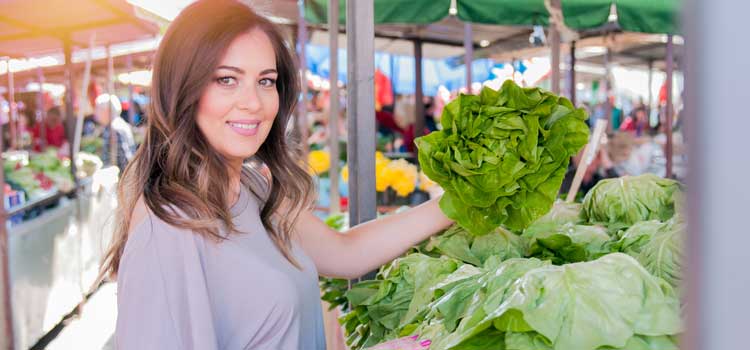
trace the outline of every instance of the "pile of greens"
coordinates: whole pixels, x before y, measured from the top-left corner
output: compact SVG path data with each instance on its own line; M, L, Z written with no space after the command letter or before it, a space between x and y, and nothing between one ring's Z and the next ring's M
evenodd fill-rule
M445 108L443 132L430 134L418 141L420 162L426 173L446 190L440 208L458 223L413 248L404 256L382 267L376 279L357 283L334 299L352 306L340 319L351 350L364 349L396 338L412 336L431 341L434 350L675 350L682 327L679 293L685 224L679 213L680 183L649 175L603 180L588 193L583 204L555 202L567 161L586 141L585 116L563 99L537 89L523 89L507 82L499 92L485 89L480 96L462 96Z
M677 349L677 339L682 329L679 289L685 223L678 215L663 221L642 221L630 224L627 230L612 231L596 222L581 219L575 204L556 203L552 210L519 234L500 228L479 237L456 225L417 246L407 255L382 268L377 279L356 284L345 295L354 309L340 318L351 349L362 349L396 338L415 335L432 341L432 348L450 350L510 350L596 350L603 349L654 350ZM615 226L622 227L625 222L614 222Z
M489 232L502 225L512 230L521 230L537 218L548 212L556 197L568 166L570 157L578 152L588 141L589 129L585 123L586 115L582 109L576 109L569 100L538 88L522 88L508 79L499 91L486 87L478 95L461 95L445 107L441 119L443 129L415 140L420 164L427 176L446 190L439 204L445 214L472 233L479 235Z

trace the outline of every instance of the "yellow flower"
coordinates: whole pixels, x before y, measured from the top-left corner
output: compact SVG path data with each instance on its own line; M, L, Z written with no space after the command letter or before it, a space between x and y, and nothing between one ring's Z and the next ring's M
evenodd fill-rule
M348 165L349 164L345 165L341 171L341 175L343 182L348 183L349 177L349 172Z
M321 174L329 170L331 163L331 159L329 153L325 151L321 150L311 151L308 155L308 163L310 172L315 175Z
M381 152L376 152L375 157L376 187L376 191L381 192L385 191L389 185L391 176L388 172L387 167L390 162L390 160L384 156Z
M399 159L391 162L386 167L384 179L385 178L389 186L394 189L399 196L406 197L415 190L418 174L417 167L404 159Z

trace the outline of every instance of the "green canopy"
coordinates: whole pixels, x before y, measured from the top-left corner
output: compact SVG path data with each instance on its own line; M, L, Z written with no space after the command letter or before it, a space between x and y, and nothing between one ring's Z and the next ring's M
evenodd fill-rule
M610 7L615 4L618 15L618 23L623 30L633 32L674 34L678 32L678 24L680 0L561 0L561 5L566 26L576 30L596 28L604 25L609 21ZM549 13L546 8L543 0L457 0L458 19L467 22L495 25L549 25Z
M635 32L670 34L678 34L680 30L679 22L680 16L681 0L615 0L617 8L619 26L624 30Z
M460 20L467 22L494 25L541 25L545 26L549 24L549 15L543 0L457 0L456 6L458 11L457 15Z
M565 25L574 29L586 29L599 27L607 23L610 12L611 3L615 0L561 0L561 4Z
M374 20L375 24L427 24L437 22L448 16L451 0L374 0ZM305 18L309 23L318 24L326 24L328 21L328 0L305 0ZM339 0L339 11L340 23L344 25L346 18L346 0Z
M675 34L679 32L679 10L682 0L560 0L565 24L569 27L577 30L601 27L609 21L610 8L614 4L617 10L619 26L625 31L651 33ZM457 17L465 22L493 25L522 26L540 25L545 26L549 25L549 13L546 8L544 0L456 0ZM375 24L427 24L440 21L448 15L451 0L374 0ZM316 24L327 24L328 0L305 0L305 17L308 22ZM339 0L340 10L340 22L344 23L346 15L345 6L346 0Z

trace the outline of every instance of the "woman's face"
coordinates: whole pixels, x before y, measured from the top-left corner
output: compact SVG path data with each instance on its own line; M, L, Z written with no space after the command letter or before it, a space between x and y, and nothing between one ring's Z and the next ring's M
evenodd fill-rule
M279 96L276 88L277 70L274 49L270 40L263 31L255 29L235 37L214 73L214 77L206 87L200 99L196 122L209 144L233 164L238 164L255 154L270 132L279 107Z

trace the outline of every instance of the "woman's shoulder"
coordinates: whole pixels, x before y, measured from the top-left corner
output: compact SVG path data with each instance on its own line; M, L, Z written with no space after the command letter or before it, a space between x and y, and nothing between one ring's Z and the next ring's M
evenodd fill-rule
M124 255L135 254L150 249L170 249L185 245L180 243L194 240L196 235L191 230L183 228L177 227L161 219L147 206L143 197L140 197L136 203L130 218L129 225L128 238L125 249ZM183 215L179 211L177 215Z

